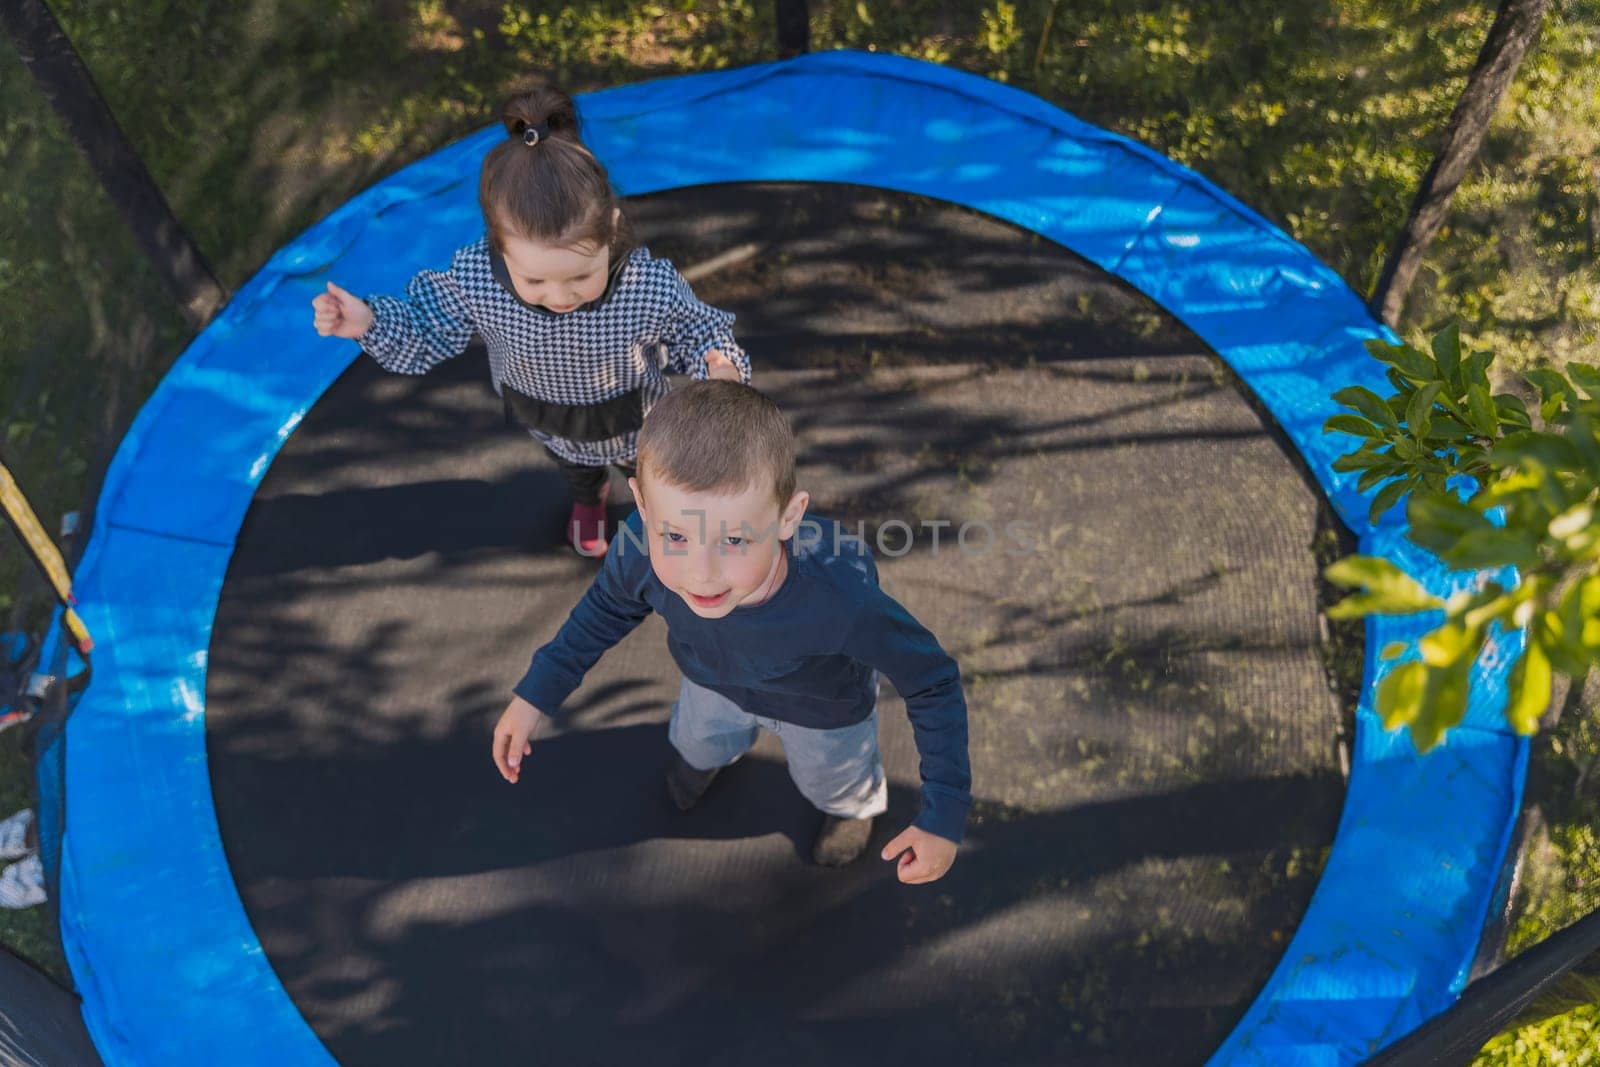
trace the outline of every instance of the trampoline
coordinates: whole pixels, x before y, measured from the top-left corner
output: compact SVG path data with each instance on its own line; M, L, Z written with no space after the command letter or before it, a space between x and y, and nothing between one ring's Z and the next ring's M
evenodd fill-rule
M1383 383L1360 343L1381 333L1340 280L1258 216L1172 162L1003 86L907 59L842 52L607 91L579 100L588 132L652 250L690 266L734 247L751 253L696 283L700 294L735 311L759 378L794 421L814 507L874 537L887 584L961 660L973 717L974 820L953 872L933 887L904 887L872 860L838 873L803 863L811 819L769 737L689 817L668 811L659 782L674 675L655 619L602 660L513 789L488 764L488 729L532 649L556 630L594 568L560 548L561 479L502 418L475 350L419 379L392 376L308 330L307 301L329 276L357 291L391 291L479 231L474 176L494 130L452 145L356 198L277 255L187 351L145 408L114 462L75 588L102 651L68 727L67 826L60 841L62 933L94 1043L107 1063L547 1062L556 1063L1353 1063L1446 1006L1465 980L1517 806L1526 747L1498 722L1506 646L1481 661L1468 722L1424 760L1361 706L1347 794L1332 743L1342 712L1317 659L1316 486L1362 542L1440 590L1459 581L1402 539L1396 513L1373 528L1352 482L1328 467L1349 442L1319 432L1339 385ZM882 706L892 800L879 845L915 813L915 755L898 699ZM952 539L1015 517L1034 522L1030 553ZM1427 618L1370 623L1367 650L1423 633ZM942 554L922 531L910 542L892 522L949 521Z

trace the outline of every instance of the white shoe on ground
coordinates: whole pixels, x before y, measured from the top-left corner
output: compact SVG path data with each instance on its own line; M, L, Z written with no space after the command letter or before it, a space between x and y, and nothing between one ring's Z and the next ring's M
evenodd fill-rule
M41 858L36 853L6 867L0 875L0 907L11 909L27 908L44 903L47 899Z
M34 812L30 809L24 809L0 821L0 861L16 859L35 850L26 843L34 818Z

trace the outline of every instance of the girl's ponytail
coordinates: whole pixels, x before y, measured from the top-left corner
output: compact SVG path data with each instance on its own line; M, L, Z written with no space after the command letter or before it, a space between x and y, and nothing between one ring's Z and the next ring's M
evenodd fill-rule
M506 100L499 113L509 136L486 155L480 181L480 202L492 248L502 253L504 237L513 236L566 247L590 244L615 248L618 243L616 202L604 167L581 141L577 110L569 94L555 87L542 85Z
M571 98L566 92L551 86L541 86L512 97L501 106L500 119L513 140L525 140L528 130L543 128L548 131L547 136L565 138L582 145L576 108Z

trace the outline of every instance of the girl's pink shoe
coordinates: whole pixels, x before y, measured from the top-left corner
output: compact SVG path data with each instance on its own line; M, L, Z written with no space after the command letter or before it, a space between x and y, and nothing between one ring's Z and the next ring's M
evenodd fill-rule
M570 543L579 554L591 558L599 558L605 555L608 545L606 525L606 500L609 488L609 484L601 486L600 501L596 504L574 503L569 521L568 535Z

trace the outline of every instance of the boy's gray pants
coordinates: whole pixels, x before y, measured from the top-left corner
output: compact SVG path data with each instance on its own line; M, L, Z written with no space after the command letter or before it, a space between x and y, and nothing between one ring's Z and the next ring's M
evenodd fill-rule
M753 746L762 727L779 737L786 753L790 774L804 797L823 812L845 818L868 818L882 813L887 807L887 783L878 747L878 717L875 709L860 723L836 729L815 729L749 714L727 698L684 678L670 717L669 739L687 763L700 771L732 764Z

